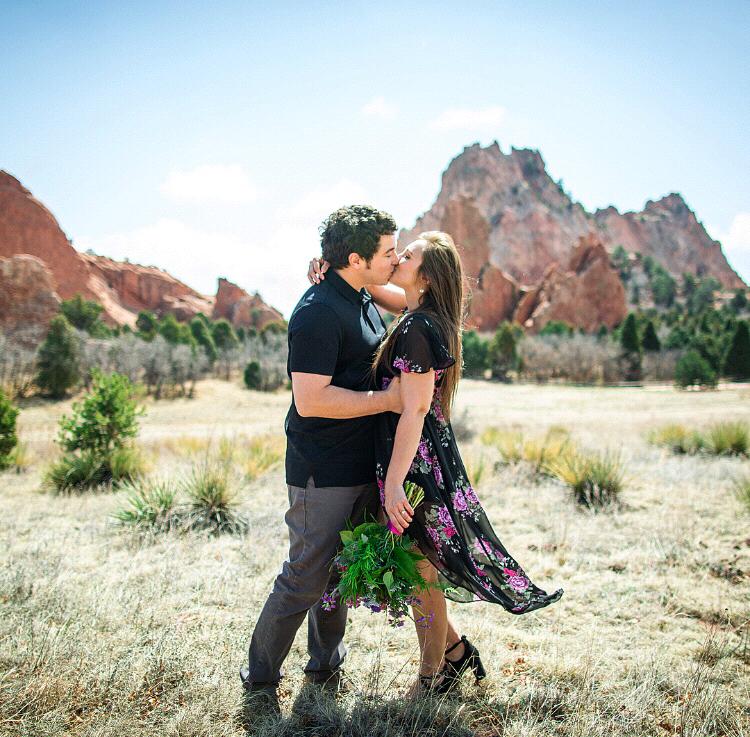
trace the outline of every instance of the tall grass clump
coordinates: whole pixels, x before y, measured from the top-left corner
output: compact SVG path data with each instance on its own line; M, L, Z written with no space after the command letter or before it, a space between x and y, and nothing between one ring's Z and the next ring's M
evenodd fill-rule
M241 447L241 458L240 465L248 480L254 480L281 463L285 453L285 437L280 435L262 435L250 439L246 446Z
M213 533L241 533L247 530L248 522L237 510L237 494L235 485L230 473L230 465L207 457L199 463L194 465L184 482L184 490L188 500L184 516L184 527L191 529L208 530Z
M82 402L74 403L72 416L62 416L57 441L64 453L48 470L45 481L57 492L70 492L107 484L116 484L133 479L142 472L143 462L132 442L138 432L138 416L143 413L143 408L138 407L133 397L134 388L127 377L115 373L107 375L95 370L91 389Z
M747 423L739 421L728 421L715 423L704 430L691 430L679 424L668 424L650 431L647 435L648 442L654 445L666 448L676 454L696 454L700 453L720 456L727 455L746 456L750 455L750 428Z
M121 524L158 531L171 529L179 523L179 515L176 509L176 492L173 484L165 480L158 480L150 483L143 480L126 482L123 488L126 494L125 505L113 513L113 518Z
M623 484L624 468L619 452L586 453L572 448L545 464L548 472L564 483L571 489L575 502L585 507L596 510L607 507L618 501Z
M532 472L535 476L542 476L549 475L549 464L569 452L573 447L569 432L564 428L557 426L550 427L542 438L526 438L521 431L503 430L496 428L488 428L483 433L481 439L484 444L495 448L499 451L503 464L514 465L522 462L529 465Z

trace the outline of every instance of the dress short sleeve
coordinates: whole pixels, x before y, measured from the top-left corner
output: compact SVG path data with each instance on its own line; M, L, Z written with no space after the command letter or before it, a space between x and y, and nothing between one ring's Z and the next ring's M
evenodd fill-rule
M399 327L392 356L392 367L402 373L426 373L433 369L438 370L447 368L455 363L455 359L448 350L437 328L427 316L419 314L412 314L407 316Z

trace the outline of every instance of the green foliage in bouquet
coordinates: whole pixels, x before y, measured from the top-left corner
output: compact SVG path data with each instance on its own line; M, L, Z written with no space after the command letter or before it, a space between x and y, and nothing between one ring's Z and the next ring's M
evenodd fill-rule
M400 535L373 520L340 532L343 548L333 561L333 567L340 577L334 589L325 593L322 598L324 610L333 610L339 601L352 608L364 605L374 613L385 611L392 626L403 626L405 617L409 617L409 605L418 608L420 602L415 593L430 586L421 574L417 566L418 562L425 559L407 535ZM411 507L415 509L424 498L424 489L409 481L403 485ZM429 627L428 617L420 616L416 622Z

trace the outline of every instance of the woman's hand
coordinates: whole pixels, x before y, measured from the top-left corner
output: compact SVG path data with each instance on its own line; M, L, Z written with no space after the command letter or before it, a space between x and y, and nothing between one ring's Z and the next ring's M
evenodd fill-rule
M323 259L315 257L310 262L308 272L308 279L311 284L316 284L325 279L324 273L329 269L329 263Z
M397 484L389 483L386 478L385 491L385 509L392 525L398 532L398 534L402 534L412 521L414 511L408 501L402 484Z

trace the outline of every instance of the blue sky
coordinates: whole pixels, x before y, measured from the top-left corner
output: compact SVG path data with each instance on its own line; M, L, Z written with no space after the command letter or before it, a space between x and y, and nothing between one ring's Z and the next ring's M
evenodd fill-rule
M162 267L203 292L214 293L218 276L226 276L288 312L305 284L301 273L318 244L317 225L326 213L340 204L365 200L390 211L407 227L434 202L443 169L467 144L497 140L506 154L511 146L539 148L551 175L590 210L613 204L621 210L640 209L646 201L679 190L713 236L722 240L732 265L750 280L750 148L748 141L750 54L744 35L750 24L750 2L411 3L303 2L124 3L0 2L0 167L17 176L54 214L77 248Z

